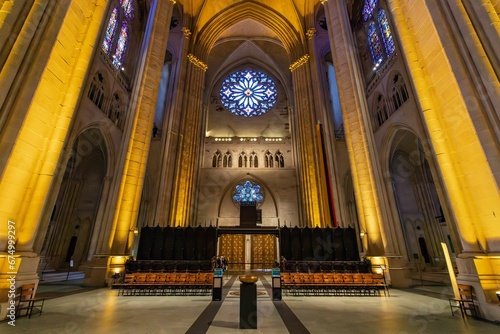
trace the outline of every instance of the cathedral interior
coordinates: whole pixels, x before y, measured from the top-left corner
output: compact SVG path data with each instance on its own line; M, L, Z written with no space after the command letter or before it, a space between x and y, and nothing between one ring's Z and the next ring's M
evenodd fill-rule
M76 270L84 272L83 285L91 287L107 287L114 274L123 272L127 259L160 259L162 251L144 250L144 235L168 228L214 228L219 231L212 253L230 258L229 270L266 270L283 256L283 244L275 234L285 228L350 230L355 260L369 260L374 271L382 269L390 288L408 289L422 281L467 284L474 288L480 318L500 322L500 0L124 0L0 1L0 320L7 317L9 278L15 276L15 287L39 282L42 272ZM288 260L306 260L315 252L291 245ZM238 234L247 207L255 208L252 227ZM314 258L346 260L345 255L322 253Z

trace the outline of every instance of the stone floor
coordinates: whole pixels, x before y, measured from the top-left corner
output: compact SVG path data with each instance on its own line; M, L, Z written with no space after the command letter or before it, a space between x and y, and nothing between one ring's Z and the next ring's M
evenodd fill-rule
M463 321L459 314L451 316L448 301L449 288L445 286L404 290L390 289L390 296L373 297L338 297L284 296L282 301L271 301L271 275L261 275L257 284L257 329L239 329L239 282L236 275L224 275L223 301L212 301L211 296L118 296L117 291L106 288L89 290L80 287L78 281L60 283L61 287L56 288L56 283L42 284L39 289L39 295L52 295L56 297L46 300L42 316L36 315L30 319L24 317L16 319L14 327L5 322L0 323L0 333L72 333L117 333L124 334L169 333L211 333L215 334L232 333L349 333L360 334L395 333L399 334L414 333L500 333L500 325L472 318Z

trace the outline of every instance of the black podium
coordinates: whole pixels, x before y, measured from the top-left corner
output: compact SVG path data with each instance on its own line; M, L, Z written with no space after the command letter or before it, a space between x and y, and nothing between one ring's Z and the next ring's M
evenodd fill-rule
M272 271L272 300L275 301L281 301L282 299L281 275L279 268L273 268Z
M255 283L243 283L243 281L240 285L240 316L239 329L257 329L257 287Z
M214 273L213 282L212 297L212 301L220 301L222 298L222 289L223 277L223 273L222 269L215 268Z

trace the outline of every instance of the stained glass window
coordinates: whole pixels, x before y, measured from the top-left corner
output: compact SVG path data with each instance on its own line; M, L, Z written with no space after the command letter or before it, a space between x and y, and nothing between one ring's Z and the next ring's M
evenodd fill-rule
M366 21L371 18L376 7L378 2L378 0L365 0L365 3L362 12L364 21Z
M102 46L103 49L106 54L109 54L111 48L116 31L119 19L119 11L118 7L115 7L112 11L108 24Z
M379 66L383 59L383 54L381 45L377 32L376 26L374 22L369 23L368 32L368 38L370 50L371 55L375 66Z
M132 20L133 19L134 11L132 0L120 0L121 6L124 12L126 17L128 20Z
M248 204L249 203L255 202L257 206L264 201L264 194L263 190L260 185L254 182L248 180L236 185L234 192L233 193L233 200L235 204L239 205L242 203Z
M248 117L261 115L265 113L275 104L277 95L276 87L274 81L265 74L261 72L250 70L245 70L233 73L226 78L223 83L220 91L221 101L225 108L234 114Z
M388 20L385 12L383 9L379 9L378 14L378 20L379 26L381 30L387 56L390 56L395 50L394 42L392 36Z
M128 23L125 21L123 21L115 51L115 53L113 57L113 64L116 68L120 69L123 63L124 58L128 43L129 35Z

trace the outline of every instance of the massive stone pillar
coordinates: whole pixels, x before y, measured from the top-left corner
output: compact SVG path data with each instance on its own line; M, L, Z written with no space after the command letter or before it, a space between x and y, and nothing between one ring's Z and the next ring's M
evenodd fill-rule
M197 179L199 155L199 148L201 144L203 111L202 100L204 84L204 77L207 66L205 62L198 58L193 54L188 54L186 60L185 80L182 84L181 88L185 92L179 113L183 115L180 121L177 153L175 157L176 162L174 182L175 186L173 194L171 212L169 226L187 226L194 223L195 202L197 194L195 184Z
M495 294L500 280L500 259L489 254L500 252L500 230L499 217L500 199L497 179L499 171L498 130L498 117L494 110L500 92L496 66L497 62L489 51L492 45L498 45L499 34L483 35L478 24L472 24L479 14L482 21L491 20L488 29L498 28L498 13L494 16L491 1L483 0L482 17L476 4L466 7L464 1L452 0L434 2L418 1L389 0L388 4L392 14L405 58L430 139L430 145L436 157L444 186L444 190L452 212L452 227L458 231L460 245L462 250L457 260L459 270L458 281L473 285L480 302L481 315L491 320L500 320L500 314ZM449 17L447 29L441 25ZM482 84L486 88L481 92ZM449 28L454 34L449 35Z
M177 154L179 138L179 125L183 114L177 111L181 108L184 91L177 89L178 85L182 85L184 81L185 64L187 60L187 53L183 50L182 57L186 57L184 62L176 55L172 61L172 66L170 74L171 78L175 77L175 80L170 78L172 87L169 103L165 110L161 140L160 159L154 162L158 165L154 169L159 171L157 177L155 184L157 195L154 204L154 220L155 225L166 226L169 222L170 208L172 196L172 189L175 185L174 180L176 161L174 158ZM183 41L183 49L187 48L185 41Z
M59 166L61 152L83 87L88 64L92 57L106 5L104 0L89 1L76 0L60 3L45 1L30 1L2 2L0 21L0 49L10 51L2 62L0 104L1 111L0 130L1 153L0 168L1 177L0 190L0 250L0 302L3 307L7 302L7 278L15 275L16 286L39 280L36 272L39 259L34 246L36 234L39 230L42 215L50 187ZM6 308L2 307L0 318L4 319ZM13 24L19 20L25 20L23 25Z
M372 256L384 256L389 250L386 235L384 229L384 221L388 222L389 218L383 209L386 194L382 192L384 188L372 131L370 127L370 122L363 83L356 58L354 43L345 3L341 1L324 1L325 11L329 26L330 41L337 77L345 131L354 189L361 228L366 232L365 239L367 255Z
M321 149L315 129L314 96L312 89L312 79L311 68L309 60L310 56L305 54L295 61L290 67L292 74L295 107L292 114L292 121L293 125L296 130L295 138L298 160L298 167L301 192L302 210L305 226L314 227L318 226L323 227L330 226L331 221L328 205L328 201L323 201L327 198L326 187L326 180L320 173L321 171L320 166L324 163L320 159L319 150Z
M138 73L132 94L128 114L132 116L127 121L124 131L124 140L118 161L117 176L113 190L116 194L115 211L105 218L111 222L111 226L107 229L105 237L98 246L98 250L88 265L84 284L94 286L103 285L104 281L110 277L114 271L120 271L127 257L130 256L134 241L134 233L141 196L153 125L158 90L168 37L171 17L173 6L173 1L154 1L149 13L139 60L137 65Z

